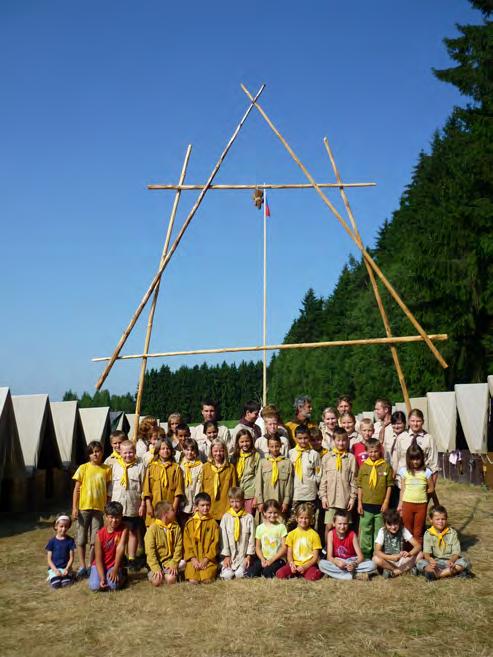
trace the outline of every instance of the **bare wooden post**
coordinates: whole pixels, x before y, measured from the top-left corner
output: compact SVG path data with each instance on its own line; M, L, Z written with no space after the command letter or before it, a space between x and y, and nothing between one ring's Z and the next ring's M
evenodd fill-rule
M279 139L293 159L298 165L303 172L323 201L331 211L344 229L361 251L362 255L382 281L387 289L426 343L436 358L443 368L448 368L447 364L422 327L373 259L363 246L359 246L356 236L353 231L324 193L320 188L310 173L296 155L285 139L272 122L264 110L256 101L245 86L241 83L241 88L254 105L274 133Z
M387 337L392 337L391 328L375 278L374 272L365 259L365 264L370 280L374 294L383 322ZM410 413L411 407L408 391L404 375L400 363L396 346L391 344L390 349L398 378L400 383L408 414ZM340 186L340 193L355 235L359 243L359 248L362 249L363 245L359 231L346 193L344 187ZM327 137L324 137L324 144L332 166L337 182L341 184L341 177L338 169L331 149L329 145Z
M152 332L154 315L160 288L160 280L155 288L148 319L144 347L144 355L142 359L137 392L134 423L134 432L133 439L135 444L137 439L144 386L144 382L147 364L147 356ZM176 215L181 194L181 190L179 188L176 192L171 212L163 249L160 261L162 263L167 254ZM192 146L188 145L183 164L178 184L182 185L185 179L187 167L191 153Z
M267 195L265 190L264 194L263 215L263 334L263 344L265 347L267 340L267 213ZM263 386L262 405L267 406L267 351L263 350Z
M238 347L216 348L178 351L172 352L166 352L148 353L146 358L160 358L176 356L208 354L247 352L256 352L266 350L314 349L328 347L357 346L382 345L412 343L424 341L421 335L414 336L399 336L376 338L368 338L318 342L308 343L295 343ZM118 356L118 360L123 360L142 359L144 354L129 354L122 356ZM448 334L430 334L428 339L436 341L444 341L448 339ZM92 362L97 362L110 361L110 356L91 358Z
M197 211L206 193L219 170L232 145L249 115L255 103L265 88L265 84L262 84L254 99L252 96L250 104L233 133L229 141L221 154L208 179L205 185L199 194L196 201L172 245L138 306L127 327L124 331L105 369L96 383L96 389L100 389L107 377L113 365L147 302L160 280L163 273L180 242L185 232Z

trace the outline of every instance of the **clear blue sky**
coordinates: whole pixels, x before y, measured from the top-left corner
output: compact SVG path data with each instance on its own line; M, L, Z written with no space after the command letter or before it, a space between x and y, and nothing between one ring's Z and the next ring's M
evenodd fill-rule
M313 2L161 2L6 2L0 5L0 115L1 137L0 183L1 257L0 383L18 394L48 392L55 401L68 389L92 391L102 367L90 362L91 357L110 354L157 268L172 202L172 193L145 190L148 183L177 181L187 143L194 144L187 182L203 183L248 104L239 86L242 81L253 91L266 81L262 105L319 181L334 181L321 139L327 134L345 181L376 181L377 188L354 190L349 196L365 242L372 246L379 226L396 208L418 157L460 98L454 88L435 79L430 68L450 65L441 39L456 34L455 23L479 22L481 16L464 0ZM248 192L209 192L164 275L151 347L155 351L256 344L261 342L262 238L261 213L254 208ZM270 193L269 252L269 342L281 342L310 286L319 295L329 295L353 246L313 191ZM304 182L302 175L256 111L247 121L215 182ZM136 390L137 363L118 362L104 385L116 393ZM127 353L142 352L147 310L124 348ZM176 222L180 226L195 201L195 193L184 193ZM198 358L167 360L172 367L203 362Z

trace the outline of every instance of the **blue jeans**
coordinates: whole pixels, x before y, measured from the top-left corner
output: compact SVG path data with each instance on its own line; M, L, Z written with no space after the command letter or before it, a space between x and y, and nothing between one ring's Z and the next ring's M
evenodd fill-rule
M376 565L370 560L363 561L351 572L342 569L330 561L322 559L319 563L318 566L322 572L330 577L341 580L349 580L353 579L354 575L358 573L371 573L376 571ZM356 557L342 560L348 563L357 561Z
M90 590L95 591L95 592L100 590L100 578L96 566L92 564L90 573L89 582L88 582ZM119 569L119 582L114 582L106 577L106 582L109 590L116 590L120 588L125 584L126 578L124 574L123 569ZM105 577L114 570L111 568L105 572Z

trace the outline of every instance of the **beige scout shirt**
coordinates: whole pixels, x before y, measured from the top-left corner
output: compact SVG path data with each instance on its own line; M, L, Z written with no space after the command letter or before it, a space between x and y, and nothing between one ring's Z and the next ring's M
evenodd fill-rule
M425 459L425 466L429 468L433 473L437 473L440 469L438 465L438 451L435 439L429 434L422 431L416 435L416 441L419 447L423 450ZM397 442L397 456L398 470L402 467L406 468L406 452L411 445L413 440L413 433L410 431L401 433L398 437Z
M241 478L238 477L238 484L243 491L246 499L252 499L255 495L255 484L256 474L260 461L260 455L258 452L254 451L251 457L246 459L244 469ZM238 459L235 459L235 469Z
M319 427L322 434L322 446L327 449L332 449L333 445L333 434L329 432L327 427L324 422L320 422Z
M146 467L143 462L139 460L132 466L127 469L127 473L128 487L122 486L120 482L123 474L123 467L119 462L115 461L112 467L112 479L110 492L112 501L116 501L121 503L123 507L123 516L134 517L138 516L139 507L142 501L142 492L146 469Z
M268 455L268 439L266 435L263 435L255 441L255 448L260 454L263 459ZM280 438L281 442L281 455L287 457L289 452L289 441L287 437L282 434Z
M331 451L323 457L321 468L321 478L319 490L319 495L320 499L327 498L327 504L329 508L339 508L343 509L347 508L349 501L354 500L357 496L357 467L356 460L353 454L347 452L342 458L342 470L338 471L336 468L336 455Z
M242 565L246 555L255 555L255 528L253 516L247 513L240 518L240 536L237 543L234 539L234 533L235 519L230 513L226 512L220 522L221 542L220 553L222 557L230 556L232 564L231 566L234 571Z
M295 473L294 464L297 459L299 452L294 448L289 451L289 458L293 465L293 501L314 501L318 495L318 487L320 482L321 470L321 466L320 455L313 449L302 451L302 481L299 480Z
M277 463L279 473L279 477L275 485L272 485L272 463L266 458L260 460L256 475L255 496L257 504L261 504L270 499L275 499L281 504L290 504L293 497L293 470L291 462L288 458L283 458L283 460Z
M197 442L199 450L199 458L204 462L206 462L210 455L210 451L211 443L203 431L203 424L201 424L191 428L191 437L194 438ZM232 448L232 442L230 433L227 427L223 425L218 425L218 438L226 444L229 456L234 453L234 448Z
M192 514L194 509L194 498L202 489L202 481L203 463L192 468L186 469L183 464L183 459L180 463L180 467L183 473L184 487L184 494L181 498L180 503L180 508L183 513ZM192 480L190 485L186 485L186 473L187 469L191 474Z

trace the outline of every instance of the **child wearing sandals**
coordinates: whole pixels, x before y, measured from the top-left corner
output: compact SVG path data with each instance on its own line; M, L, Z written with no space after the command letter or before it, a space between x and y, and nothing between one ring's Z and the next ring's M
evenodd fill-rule
M76 547L74 539L67 533L71 526L71 521L69 515L59 513L54 523L55 536L48 543L45 548L47 552L48 570L48 580L51 587L55 589L68 586L72 584L74 580L73 575L71 571Z
M382 572L384 578L397 577L410 570L415 566L417 556L421 548L420 544L413 536L409 530L404 527L402 519L398 511L391 509L383 513L384 527L379 530L375 542L375 547L373 561ZM412 544L412 550L408 551L404 549L406 543Z

